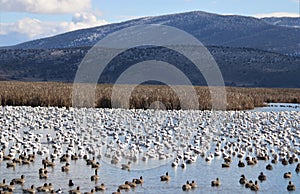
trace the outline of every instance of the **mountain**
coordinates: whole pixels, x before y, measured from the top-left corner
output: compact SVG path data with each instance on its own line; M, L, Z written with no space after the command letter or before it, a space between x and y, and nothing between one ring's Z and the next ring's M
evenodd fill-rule
M299 23L299 19L281 18L266 18L260 19L235 15L227 16L220 15L197 11L163 16L141 18L124 22L70 32L47 38L32 41L13 46L0 49L0 80L43 81L73 82L78 66L90 48L101 39L111 33L128 27L140 24L161 24L173 26L186 31L200 40L209 50L219 66L225 82L226 86L267 87L289 87L300 88L300 28L296 27ZM160 60L173 64L187 76L194 85L206 85L204 78L188 59L173 51L163 47L141 47L129 49L114 58L98 80L99 83L114 83L120 74L133 64L147 60Z
M198 11L182 13L161 16L140 18L124 22L70 32L47 38L27 42L8 48L15 49L39 49L64 48L88 46L92 46L108 34L134 25L151 24L161 24L176 27L191 34L201 41L205 45L254 48L269 51L292 55L300 55L300 49L299 45L300 37L300 28L294 28L276 25L269 19L259 19L251 17L232 15L220 15Z

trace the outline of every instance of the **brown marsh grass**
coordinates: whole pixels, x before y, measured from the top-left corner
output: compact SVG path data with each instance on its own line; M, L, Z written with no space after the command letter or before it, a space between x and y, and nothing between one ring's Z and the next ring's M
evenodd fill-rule
M25 106L49 106L68 107L72 106L72 90L73 84L69 83L45 82L14 82L2 81L0 84L0 105ZM244 110L262 106L267 102L294 103L300 103L300 89L267 88L252 88L226 87L227 103L226 110ZM159 85L141 85L134 88L129 99L125 99L123 96L119 96L120 104L125 100L129 100L129 108L138 108L145 109L153 106L153 102L160 102L168 109L181 109L180 101L179 98L171 87ZM94 107L109 108L111 107L111 97L113 85L108 85L100 84L96 87ZM200 110L212 109L210 93L208 87L202 86L196 86L195 89L198 96ZM129 85L122 85L122 88L125 92L129 87ZM188 86L182 86L182 92L185 92L184 87L190 87Z

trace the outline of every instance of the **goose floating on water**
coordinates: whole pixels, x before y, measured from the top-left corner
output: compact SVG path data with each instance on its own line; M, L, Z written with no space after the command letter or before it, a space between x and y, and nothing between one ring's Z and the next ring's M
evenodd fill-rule
M193 179L191 183L189 183L192 189L197 188L198 187L195 181Z
M31 185L31 187L27 189L23 189L23 193L31 194L35 194L36 192L35 187L34 189L34 185Z
M213 187L217 187L221 185L221 183L219 179L220 178L216 178L216 180L211 181L211 186Z
M254 191L258 191L259 190L259 186L257 181L255 181L255 183L249 188Z
M182 188L183 191L187 191L191 189L192 188L188 180L186 183L186 184L183 185Z
M68 163L65 164L67 165L62 166L61 169L62 172L69 172L70 170L70 164Z
M84 192L84 194L94 194L95 193L95 189L94 188L89 191L91 192Z
M15 183L15 184L19 184L23 185L25 182L25 176L23 175L21 175L21 178L16 178L11 181Z
M258 177L258 180L263 181L267 180L266 179L266 175L262 174L264 173L262 171Z
M244 184L248 181L247 180L244 174L242 174L240 179L239 182L240 184Z
M245 188L251 188L253 185L253 181L251 179L250 181L245 183Z
M296 189L296 187L290 180L289 183L287 187L287 190L290 191L295 191Z
M143 184L144 182L143 177L141 175L139 179L134 179L134 180L136 184Z
M99 169L95 169L95 174L91 176L91 181L97 181L99 179L98 170Z
M70 187L74 186L74 184L72 180L70 178L68 185Z
M101 183L101 185L95 186L95 191L105 191L106 189L106 188L104 183Z
M119 189L122 190L129 190L131 188L127 180L125 183L118 186Z
M283 177L286 178L292 178L292 173L291 172L287 172L285 173L284 173Z
M69 190L69 194L81 194L80 188L78 185L77 188L72 190Z
M160 180L163 181L169 181L171 178L168 173L167 171L166 174L161 176L160 175Z
M131 162L129 160L127 164L122 164L121 167L122 170L126 170L130 171L130 166Z
M121 194L121 193L120 189L116 189L118 190L112 193L113 194Z

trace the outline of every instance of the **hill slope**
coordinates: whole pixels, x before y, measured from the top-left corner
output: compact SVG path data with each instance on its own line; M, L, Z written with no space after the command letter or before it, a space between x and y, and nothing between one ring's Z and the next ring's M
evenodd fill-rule
M300 55L300 49L299 45L300 39L300 28L296 28L274 25L270 19L259 19L251 17L247 17L234 15L228 16L220 15L198 11L191 12L168 15L141 18L124 22L70 32L58 35L53 37L41 39L23 43L9 48L22 49L38 49L61 48L79 47L86 46L92 46L97 42L107 35L118 30L135 25L150 24L161 24L176 27L189 33L196 37L205 45L255 48L263 50L293 55L298 54Z
M270 87L300 87L300 79L298 75L300 74L300 58L255 49L237 48L211 46L207 48L212 54L218 64L224 78L225 84L229 86ZM48 49L43 50L39 49L17 50L0 50L0 76L8 80L37 81L54 81L73 82L78 66L90 47L82 47L80 48ZM207 85L201 74L194 69L192 64L177 54L166 49L152 47L154 48L137 48L129 50L116 57L109 65L103 73L99 80L99 83L114 83L122 71L131 65L146 60L157 59L165 60L174 65L188 76L193 84L198 85Z
M226 16L197 11L193 12L141 18L120 23L69 32L52 37L27 42L14 46L0 49L0 78L6 80L73 82L78 66L85 55L92 46L108 34L124 28L139 24L160 24L173 26L186 31L193 35L205 44L217 62L224 78L225 84L229 86L274 87L300 87L300 44L300 37L299 18L267 18L259 19L251 17L237 16ZM164 48L150 47L152 48L132 48L115 58L99 79L99 83L113 83L123 70L134 64L144 60L161 59L173 64L188 76L194 85L206 85L201 73L197 72L191 63L178 54Z

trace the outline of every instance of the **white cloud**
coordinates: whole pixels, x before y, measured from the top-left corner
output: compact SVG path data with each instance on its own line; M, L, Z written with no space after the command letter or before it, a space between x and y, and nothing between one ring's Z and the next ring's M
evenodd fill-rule
M259 18L268 17L299 17L299 13L295 13L281 12L273 12L275 13L271 13L257 14L253 16Z
M84 11L88 10L91 6L91 0L0 0L0 11L15 12L23 12L38 13L53 14L68 13L72 13Z
M29 18L23 18L23 19L13 23L0 23L0 36L12 37L15 36L21 37L26 41L34 39L41 38L58 34L65 32L86 28L98 26L103 25L109 23L104 20L98 19L94 14L88 13L76 13L73 17L72 22L46 22L35 19Z
M71 31L79 29L87 28L92 27L104 25L109 23L108 22L104 20L99 20L94 14L90 13L77 13L73 15L72 22L64 22L60 23L60 27L65 31Z

